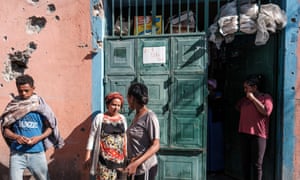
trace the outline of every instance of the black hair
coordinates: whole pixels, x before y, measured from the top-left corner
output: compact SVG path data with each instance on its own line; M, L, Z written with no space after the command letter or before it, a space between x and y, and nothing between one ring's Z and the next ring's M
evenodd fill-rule
M257 86L258 89L261 89L262 88L263 80L263 76L260 74L250 74L252 75L248 75L244 82L245 83L250 86Z
M148 102L149 98L148 93L148 89L146 85L141 83L135 83L131 84L128 90L128 91L127 95L129 96L133 96L138 102L139 104L146 105Z
M21 75L16 78L16 86L18 87L25 84L28 84L32 87L34 87L34 82L33 78L29 75L25 74L27 75Z

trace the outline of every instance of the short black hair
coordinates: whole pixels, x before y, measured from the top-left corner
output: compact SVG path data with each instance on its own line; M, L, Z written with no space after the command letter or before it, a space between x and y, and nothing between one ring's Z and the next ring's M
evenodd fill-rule
M26 75L21 75L16 78L16 86L19 87L21 85L28 84L32 87L34 87L34 82L33 78L29 75L25 74Z
M128 91L127 95L129 96L133 96L138 102L139 104L146 105L148 102L149 98L148 93L148 89L146 85L141 83L135 83L131 84L128 90Z

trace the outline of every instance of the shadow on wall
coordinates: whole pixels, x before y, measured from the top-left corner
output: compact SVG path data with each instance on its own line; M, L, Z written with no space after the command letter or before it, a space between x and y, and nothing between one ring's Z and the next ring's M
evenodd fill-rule
M86 150L86 146L90 130L91 123L94 116L92 114L78 126L74 129L70 135L65 139L65 145L62 149L56 150L51 157L52 160L49 164L49 170L51 179L60 180L72 179L73 180L89 180L89 173L87 170L83 170L82 164L84 159Z

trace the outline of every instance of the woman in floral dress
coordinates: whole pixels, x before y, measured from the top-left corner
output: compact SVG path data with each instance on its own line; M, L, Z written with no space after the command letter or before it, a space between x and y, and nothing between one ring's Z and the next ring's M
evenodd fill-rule
M127 125L125 117L121 114L119 112L122 107L124 102L124 98L120 93L116 92L112 92L105 97L105 101L107 109L106 113L101 113L97 114L92 123L89 137L86 150L87 149L84 163L85 167L90 169L90 174L96 177L97 180L113 180L117 179L118 169L124 167L124 164L127 153L126 142L126 133Z

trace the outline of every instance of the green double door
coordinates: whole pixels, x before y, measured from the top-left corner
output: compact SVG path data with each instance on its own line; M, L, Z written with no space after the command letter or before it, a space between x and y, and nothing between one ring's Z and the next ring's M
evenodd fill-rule
M129 86L132 82L141 82L147 85L149 89L150 100L147 107L151 109L157 114L160 125L160 138L161 147L158 154L159 160L159 170L158 179L163 180L174 179L183 180L201 180L206 179L206 144L207 88L206 84L207 76L207 49L206 40L204 35L196 36L172 37L155 37L119 40L111 39L105 39L105 77L104 82L105 94L112 91L120 91L125 97ZM134 114L129 111L127 101L122 112L127 118L128 123L130 123Z

